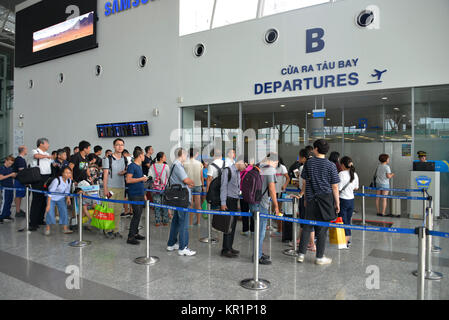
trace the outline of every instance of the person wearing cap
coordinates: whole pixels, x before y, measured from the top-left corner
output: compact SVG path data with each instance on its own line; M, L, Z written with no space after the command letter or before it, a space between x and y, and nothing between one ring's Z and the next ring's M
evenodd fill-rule
M427 155L425 151L419 151L417 152L418 156L420 162L427 162Z

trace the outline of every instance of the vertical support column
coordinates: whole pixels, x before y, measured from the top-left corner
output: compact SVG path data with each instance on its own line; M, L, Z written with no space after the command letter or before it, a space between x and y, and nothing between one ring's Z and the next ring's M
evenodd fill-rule
M426 246L425 227L419 227L418 230L418 270L414 274L418 277L417 284L417 300L424 300L425 282L425 260L426 252L425 254Z
M149 201L148 199L145 203L146 221L145 220L146 228L146 256L142 257L138 257L133 261L138 264L149 265L154 265L159 262L159 258L150 256L150 220L149 211L150 213L149 206Z
M267 290L270 286L270 282L263 279L259 279L259 251L260 221L259 212L256 212L254 216L255 230L254 234L254 238L253 267L254 275L252 279L247 279L240 281L240 285L244 288L252 290Z

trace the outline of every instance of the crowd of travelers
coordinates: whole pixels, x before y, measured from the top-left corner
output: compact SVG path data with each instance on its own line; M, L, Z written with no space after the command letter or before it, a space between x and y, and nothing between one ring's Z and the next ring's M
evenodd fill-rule
M224 155L218 148L212 151L209 158L202 158L196 149L177 148L172 156L176 159L170 166L167 162L168 154L161 151L155 154L153 146L135 147L132 153L125 149L125 141L120 138L114 139L112 149L104 152L102 146L95 146L92 151L90 142L82 141L75 148L65 147L49 153L50 147L48 138L37 139L36 148L31 151L31 162L27 162L28 150L27 146L18 147L18 157L8 156L0 169L0 186L18 190L2 189L2 202L0 210L0 224L13 221L11 214L12 204L15 200L15 218L25 218L25 212L21 209L26 187L19 181L21 170L39 167L40 179L29 186L34 190L47 191L51 194L33 192L30 208L29 231L36 231L42 226L47 237L53 232L51 227L59 223L62 227L62 233L72 234L71 220L77 215L73 199L63 193L83 193L83 186L99 185L102 189L104 198L137 202L148 201L158 204L165 204L164 192L176 185L186 192L186 206L196 209L205 209L209 203L211 210L231 212L244 212L282 215L287 209L278 199L284 199L288 185L295 185L301 192L291 195L299 200L299 218L327 222L338 216L342 218L344 224L350 224L354 210L354 191L359 188L359 179L352 159L347 156L340 158L339 152L331 152L328 159L329 146L325 139L320 139L299 151L298 160L288 169L276 152L271 152L259 163L240 155L233 149L226 150ZM189 228L199 225L202 219L214 219L213 225L223 229L221 256L228 258L237 258L240 251L233 247L238 217L214 215L210 216L156 207L152 209L155 219L155 227L170 227L166 251L177 251L180 256L193 256L197 252L189 248ZM120 219L131 218L126 243L137 246L145 237L139 234L139 226L144 206L134 204L130 205L114 202L108 204L114 213L115 229L103 231L107 239L123 238ZM303 262L307 251L316 252L316 264L329 264L333 260L324 255L328 228L305 224L300 226L300 233L297 262ZM389 188L389 180L394 176L389 165L389 155L381 154L375 176L377 185L380 188ZM269 218L261 217L259 221L259 263L265 265L271 264L270 257L262 251ZM254 217L242 217L242 236L249 236L254 233ZM92 199L82 203L83 222L87 225L92 218L89 209L97 203ZM277 226L271 234L274 238L282 235L282 241L291 241L286 235L285 224L277 220ZM386 199L376 199L377 215L385 215ZM351 245L351 231L345 228L347 250ZM387 195L388 191L379 190L378 194Z

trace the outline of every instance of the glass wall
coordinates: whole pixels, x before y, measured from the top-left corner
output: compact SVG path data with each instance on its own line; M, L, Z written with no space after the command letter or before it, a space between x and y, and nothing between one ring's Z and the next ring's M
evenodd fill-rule
M397 188L405 188L409 186L410 171L418 150L425 150L429 155L428 159L449 161L449 85L434 87L397 89L359 92L312 97L300 97L247 102L185 108L183 114L187 132L185 141L193 144L193 120L200 120L202 147L209 145L215 140L217 147L221 145L223 150L232 147L243 150L246 157L251 157L259 161L270 151L278 151L287 166L293 164L298 157L299 150L319 138L325 138L329 143L332 151L338 151L342 156L347 155L353 159L362 185L369 185L374 174L380 153L390 154L390 166L395 174L391 186ZM441 173L441 186L442 194L449 194L449 173ZM441 207L449 208L449 197L441 197ZM319 117L314 117L313 109L326 109L325 113ZM240 141L237 136L240 128L245 135ZM414 114L412 98L414 96ZM210 130L207 124L210 119Z

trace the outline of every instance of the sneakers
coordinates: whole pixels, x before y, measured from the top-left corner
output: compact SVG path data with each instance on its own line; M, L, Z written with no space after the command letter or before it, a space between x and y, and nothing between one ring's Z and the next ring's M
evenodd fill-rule
M172 246L167 246L167 251L171 252L177 250L179 250L179 244L175 243L177 244L175 244Z
M259 264L264 265L271 265L272 263L270 259L265 256L262 256L259 260Z
M249 236L249 231L243 232L243 230L240 234L243 236Z
M50 234L50 229L45 229L44 234L45 236L49 236Z
M316 258L315 263L315 264L320 265L325 265L330 264L332 263L332 259L324 256L321 258Z
M238 256L238 254L235 254L231 251L222 251L221 254L221 256L229 258L237 258Z
M13 222L14 220L14 219L10 217L5 217L7 218L3 218L4 222Z
M305 258L305 255L303 254L299 254L297 258L297 262L299 263L303 263Z
M137 236L136 234L134 238L138 240L145 240L145 237L139 234L137 234Z
M194 251L186 247L185 249L177 251L179 252L177 253L181 256L192 256L196 255L196 251Z
M138 245L141 243L134 237L132 238L128 238L127 243L130 244L134 245Z
M117 238L123 238L123 237L119 232L115 232L117 233L114 233L114 237Z

